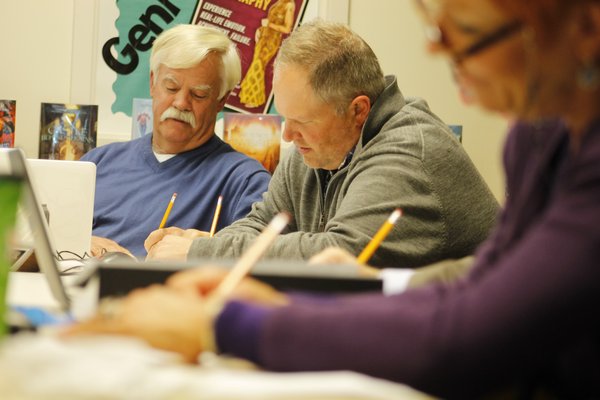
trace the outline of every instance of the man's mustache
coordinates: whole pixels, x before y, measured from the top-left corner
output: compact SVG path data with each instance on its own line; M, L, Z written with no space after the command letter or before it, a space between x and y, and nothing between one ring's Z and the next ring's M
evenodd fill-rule
M192 128L196 129L196 121L194 116L192 112L186 111L181 111L174 107L170 107L162 113L160 117L161 122L167 119L175 119L187 123L192 126Z

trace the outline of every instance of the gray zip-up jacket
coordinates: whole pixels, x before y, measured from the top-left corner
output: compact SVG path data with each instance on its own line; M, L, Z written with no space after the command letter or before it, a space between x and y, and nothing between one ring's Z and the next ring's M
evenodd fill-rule
M403 215L368 263L375 266L416 267L447 258L458 258L472 253L486 237L495 222L498 204L462 147L443 122L430 111L425 101L418 99L404 99L394 77L386 77L387 86L373 106L350 162L332 177L322 194L322 176L318 170L306 166L301 155L294 151L277 167L262 202L256 202L247 216L220 231L212 238L195 238L187 259L219 257L232 258L240 256L276 214L284 210L292 215L293 220L267 253L266 258L307 259L329 246L338 246L358 255L395 208L402 207Z

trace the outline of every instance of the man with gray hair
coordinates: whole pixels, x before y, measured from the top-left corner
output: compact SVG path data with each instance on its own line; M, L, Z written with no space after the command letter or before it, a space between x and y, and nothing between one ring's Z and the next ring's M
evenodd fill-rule
M149 258L166 259L191 259L196 257L239 256L278 212L287 211L293 216L289 229L277 239L266 255L271 258L307 259L329 246L337 246L358 255L395 208L402 208L404 215L369 262L374 266L417 267L444 259L467 256L486 238L495 220L498 204L462 147L442 121L431 112L424 100L403 97L393 76L384 77L377 58L366 42L344 25L320 21L303 24L283 42L275 64L273 85L276 109L285 117L284 140L294 143L295 151L278 166L262 202L255 203L250 214L221 231L213 238L198 237L192 240L193 233L173 228L153 232L145 243Z
M92 254L98 256L107 251L129 251L136 256L146 255L143 244L149 233L159 227L170 198L177 192L176 200L166 224L206 231L210 229L219 196L223 196L218 228L225 227L248 213L253 202L260 200L268 185L270 174L256 161L234 150L215 135L214 129L218 112L222 110L230 92L240 80L241 64L235 45L220 30L196 25L178 25L158 35L153 45L150 61L150 93L152 97L153 125L152 133L130 142L114 143L92 150L81 159L97 164L97 177L93 229Z

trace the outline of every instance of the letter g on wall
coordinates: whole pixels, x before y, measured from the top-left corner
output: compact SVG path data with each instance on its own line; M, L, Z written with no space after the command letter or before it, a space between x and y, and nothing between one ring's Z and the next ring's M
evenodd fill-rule
M117 73L123 75L129 74L137 68L139 61L138 55L134 48L129 44L126 45L120 54L129 58L129 63L123 63L117 60L112 54L111 49L113 45L119 45L119 37L109 39L103 46L102 51L103 59L109 67Z

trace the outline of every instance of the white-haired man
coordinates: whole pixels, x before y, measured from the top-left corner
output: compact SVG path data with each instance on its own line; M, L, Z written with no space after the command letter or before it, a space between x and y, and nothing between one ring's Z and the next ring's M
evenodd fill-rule
M138 257L145 254L143 244L148 234L158 227L173 192L178 194L166 224L206 231L210 229L218 197L222 194L223 200L218 227L223 227L246 215L254 202L260 200L268 185L270 174L256 161L234 150L215 135L214 129L218 112L222 110L230 92L240 80L241 72L240 60L234 44L222 33L216 29L194 25L179 25L163 32L154 42L150 60L150 91L153 101L153 130L151 134L129 142L108 144L91 151L81 159L97 164L97 177L92 246L92 254L97 256L106 251L129 251Z

